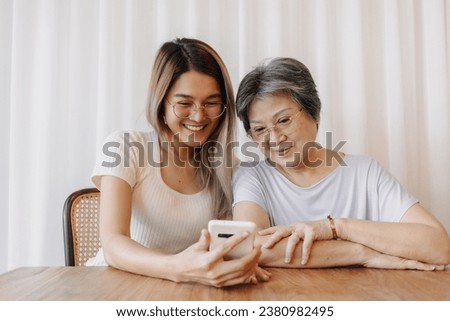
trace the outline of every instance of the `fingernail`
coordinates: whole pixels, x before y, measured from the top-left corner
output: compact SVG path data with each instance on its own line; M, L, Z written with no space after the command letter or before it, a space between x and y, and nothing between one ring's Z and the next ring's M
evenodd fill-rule
M286 264L290 263L291 259L287 257L286 257L284 261Z

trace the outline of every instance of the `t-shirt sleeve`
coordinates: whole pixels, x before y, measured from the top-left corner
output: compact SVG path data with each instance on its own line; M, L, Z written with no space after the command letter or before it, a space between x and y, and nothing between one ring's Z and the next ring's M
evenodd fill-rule
M408 209L413 205L419 201L416 198L409 194L406 189L402 186L398 180L396 179L385 169L377 162L374 159L371 165L372 169L371 171L374 179L376 180L380 218L381 221L394 222L399 222Z
M233 173L233 208L238 202L247 201L251 201L256 203L259 205L267 212L267 205L266 200L264 196L264 190L255 167L249 166L242 162L239 166L237 166Z
M117 177L122 179L128 183L132 188L136 183L136 173L139 150L125 143L132 141L132 136L129 132L118 131L112 133L107 137L102 145L101 149L97 154L95 167L92 173L91 180L98 189L101 190L101 177L107 175ZM134 143L135 146L138 143Z

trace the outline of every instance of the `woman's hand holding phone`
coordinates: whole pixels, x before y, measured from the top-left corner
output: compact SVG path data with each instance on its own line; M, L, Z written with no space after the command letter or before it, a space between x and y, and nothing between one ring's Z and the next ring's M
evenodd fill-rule
M196 282L217 287L222 287L245 283L255 283L259 281L266 281L270 278L270 274L258 267L258 263L261 253L261 246L254 247L243 257L225 260L225 256L251 236L250 233L246 232L239 233L230 237L210 251L211 235L206 229L204 229L198 242L192 245L185 250L175 255L169 260L172 262L167 265L168 270L172 270L172 280L176 282Z
M209 248L212 251L219 246L235 235L244 233L245 237L241 242L231 248L229 252L224 256L225 260L228 260L240 258L246 255L252 251L254 247L254 242L256 230L256 226L253 222L247 221L212 220L208 223L208 230L210 234L211 240Z

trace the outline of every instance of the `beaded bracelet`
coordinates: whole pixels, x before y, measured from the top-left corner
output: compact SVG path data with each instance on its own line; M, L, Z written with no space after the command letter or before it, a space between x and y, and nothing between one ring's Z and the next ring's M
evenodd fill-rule
M328 221L329 221L333 236L333 239L336 240L338 239L334 220L329 214L327 217Z

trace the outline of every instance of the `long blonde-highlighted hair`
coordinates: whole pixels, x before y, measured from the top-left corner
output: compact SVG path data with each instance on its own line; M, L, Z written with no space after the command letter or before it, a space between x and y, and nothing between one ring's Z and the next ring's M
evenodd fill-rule
M164 122L164 100L171 87L182 74L189 71L195 71L213 77L218 83L226 109L213 133L209 137L207 142L208 148L197 148L201 161L197 171L200 177L203 187L207 187L212 197L214 210L218 217L223 217L231 213L232 192L231 187L232 166L235 162L232 149L235 136L235 125L236 121L234 95L230 78L225 65L216 51L207 44L199 40L183 38L168 42L162 45L157 54L152 71L149 88L149 97L146 112L147 119L158 133L161 140L168 140L171 131ZM214 154L218 151L222 151L222 163L210 162L218 156Z

